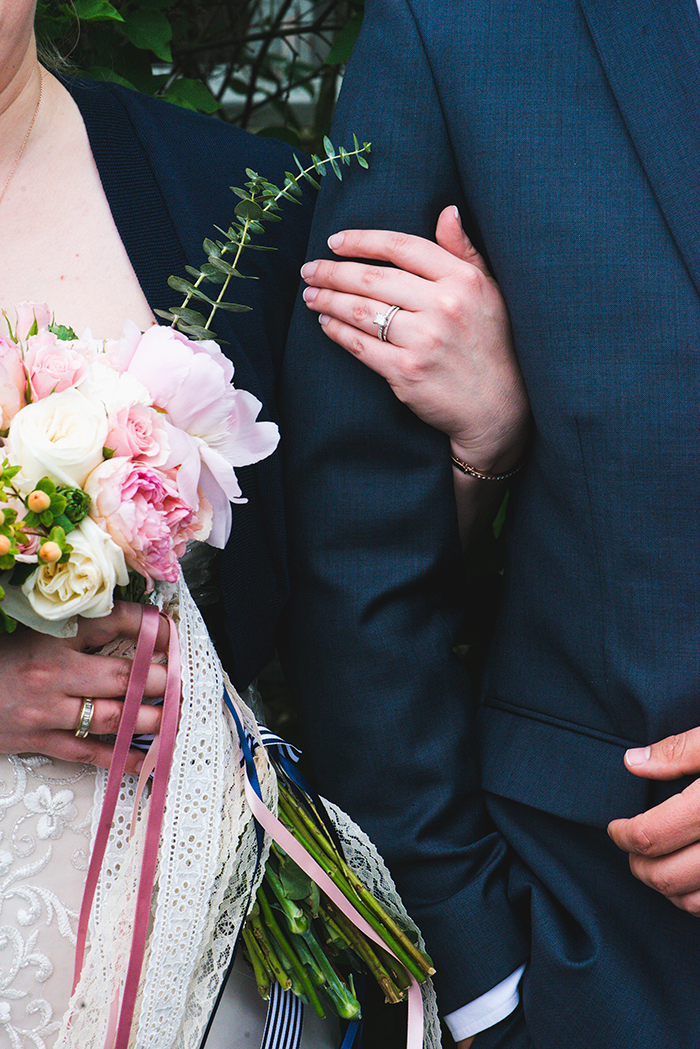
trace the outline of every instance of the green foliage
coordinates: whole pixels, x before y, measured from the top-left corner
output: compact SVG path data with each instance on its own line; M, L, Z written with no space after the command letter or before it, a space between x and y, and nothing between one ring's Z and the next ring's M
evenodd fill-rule
M209 113L264 134L273 134L308 150L318 149L330 122L343 64L347 61L362 21L364 0L96 0L38 0L36 24L43 60L55 66L57 55L67 55L75 73L122 83L185 107Z
M283 187L278 187L251 169L245 169L249 180L244 188L230 187L239 200L234 209L234 218L227 232L221 231L223 240L204 239L203 246L208 260L198 269L188 266L187 270L194 282L178 276L169 276L169 286L184 296L183 304L156 313L190 338L197 339L217 338L211 326L217 309L236 312L248 310L247 306L226 301L225 296L231 279L246 277L237 267L244 249L265 250L265 246L251 243L252 237L263 232L265 222L280 221L281 199L297 203L302 195L302 182L306 181L317 188L318 183L310 172L323 176L330 167L337 178L342 179L341 165L350 165L354 157L365 169L368 165L365 155L371 151L371 143L360 144L354 135L354 148L351 152L341 147L337 151L327 135L322 143L327 154L323 157L311 154L311 165L305 168L295 153L294 158L298 169L296 173L286 172ZM214 284L220 289L215 298L203 290L202 284ZM203 303L210 307L207 316L189 306L193 299L197 305Z

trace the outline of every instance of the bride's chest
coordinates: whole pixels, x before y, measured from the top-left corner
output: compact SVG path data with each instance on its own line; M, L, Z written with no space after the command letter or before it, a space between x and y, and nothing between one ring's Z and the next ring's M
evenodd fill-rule
M12 317L15 304L27 300L47 303L55 315L57 322L72 326L78 332L89 325L97 336L119 337L126 317L146 329L154 319L120 237L86 141L71 156L60 159L53 165L45 159L33 169L31 182L22 180L19 168L12 187L13 198L8 194L0 209L0 307Z

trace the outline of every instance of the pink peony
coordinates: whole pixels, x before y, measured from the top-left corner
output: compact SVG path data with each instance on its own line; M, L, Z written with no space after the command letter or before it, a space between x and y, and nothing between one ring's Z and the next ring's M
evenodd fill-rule
M208 506L193 508L182 500L173 476L143 463L135 463L124 457L115 457L99 465L87 478L83 489L92 497L91 516L105 530L124 553L127 564L146 578L150 589L155 578L173 582L179 577L179 558L184 552L186 544L191 539L206 539L211 516Z
M148 388L155 406L166 412L170 423L193 440L184 446L178 482L182 498L189 499L194 488L203 489L214 510L214 527L208 542L218 546L224 546L230 526L230 501L242 501L234 467L253 464L271 454L277 446L279 433L275 423L256 420L262 405L252 394L232 387L233 366L214 342L197 343L171 328L155 325L139 337L132 327L125 329L120 367L137 378ZM171 437L171 447L175 449L175 439Z
M26 375L20 354L16 346L11 342L0 335L0 429L4 430L8 428L17 412L26 404Z
M24 359L34 400L41 400L53 393L61 392L79 383L87 371L88 361L85 355L87 344L60 340L46 329L41 329L39 333L27 339Z

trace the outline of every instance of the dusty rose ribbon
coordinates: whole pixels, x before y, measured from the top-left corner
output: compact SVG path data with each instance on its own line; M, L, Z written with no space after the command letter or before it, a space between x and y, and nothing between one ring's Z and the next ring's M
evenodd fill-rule
M143 698L146 680L153 656L161 614L169 625L167 678L160 730L144 763L137 790L134 813L138 810L140 797L151 770L153 775L134 919L131 947L120 1008L118 1004L119 988L115 994L104 1049L127 1049L145 951L167 787L175 744L179 714L181 689L180 658L177 630L172 620L152 606L144 606L139 635L108 778L103 805L88 870L79 923L73 991L77 986L83 966L89 918L103 861L137 717Z

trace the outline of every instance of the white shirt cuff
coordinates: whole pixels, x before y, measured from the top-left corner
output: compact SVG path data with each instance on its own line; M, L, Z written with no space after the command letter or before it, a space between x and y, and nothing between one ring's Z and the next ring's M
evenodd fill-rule
M518 986L525 969L523 965L498 985L471 1002L443 1017L455 1041L475 1035L499 1022L512 1013L519 1003L519 991Z

